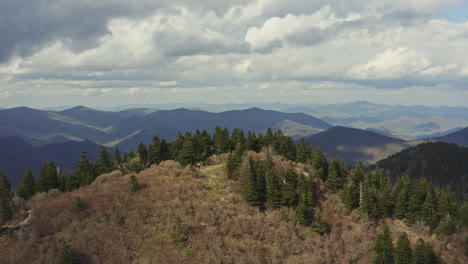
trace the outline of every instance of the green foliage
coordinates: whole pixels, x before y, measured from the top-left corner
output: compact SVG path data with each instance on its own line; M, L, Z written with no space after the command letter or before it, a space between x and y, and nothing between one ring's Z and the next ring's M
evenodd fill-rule
M181 220L180 216L176 216L174 220L173 230L172 237L175 243L180 244L185 243L188 239L187 235L185 233L182 229L182 218Z
M58 169L55 164L55 163L51 162L43 165L41 169L39 178L37 183L37 187L39 192L46 192L50 190L51 189L58 188L60 187L58 175Z
M229 179L238 179L240 171L239 170L242 162L243 148L241 144L238 144L236 147L234 152L229 154L226 163L227 175Z
M281 174L282 182L283 180L282 191L282 205L288 206L289 207L293 207L297 205L298 199L298 195L296 191L297 184L297 180L298 176L293 167L290 167L290 168Z
M262 194L259 191L261 183L259 181L259 176L256 169L256 165L253 160L251 156L249 159L249 165L247 177L242 189L243 190L242 194L245 201L251 205L256 206L260 205L261 203L261 198Z
M106 173L108 173L114 170L114 162L112 158L110 153L104 148L106 147L101 147L99 154L98 160L96 164L97 168L97 175L95 175L91 181L88 181L88 184L92 183L94 180L96 176Z
M88 157L86 151L82 151L81 158L75 168L75 173L76 171L77 176L80 180L80 186L84 186L90 184L94 179L97 173L95 171L94 166Z
M343 183L346 176L347 170L345 165L343 161L339 161L334 158L332 158L329 163L328 170L327 183L328 187L334 191L336 191L342 188L343 187Z
M321 216L320 212L316 212L315 217L314 215L313 231L317 233L322 236L329 233L330 231L329 225L323 221Z
M26 169L24 178L21 182L17 192L18 196L26 200L33 196L36 192L36 183L32 172L30 169Z
M413 263L416 264L436 264L440 263L440 259L435 253L431 244L424 242L424 240L420 239L419 238L414 249L413 259Z
M307 142L302 138L300 142L297 144L296 151L296 161L302 163L307 164L312 162L313 151L309 143Z
M59 250L59 256L58 263L61 264L72 264L79 263L79 260L74 250L69 242L64 242L61 246Z
M313 167L316 172L318 177L322 180L325 181L327 180L328 172L328 164L325 156L322 151L318 148L313 152L312 163Z
M142 167L147 167L148 163L148 151L146 145L142 142L138 145L137 154L140 158L142 165Z
M0 173L0 224L9 220L13 214L14 210L13 195L11 191L11 185L8 179L4 173Z
M302 225L307 226L311 224L312 220L311 212L310 211L308 207L305 203L301 201L297 207L295 213L295 217L294 219L296 223Z
M395 249L395 263L402 264L408 263L408 264L412 263L412 255L413 253L411 247L410 241L409 241L407 233L403 233L398 239L396 248Z
M231 148L231 144L230 139L229 132L226 128L222 129L222 128L218 126L215 128L215 132L213 137L214 145L217 154L220 154L229 152Z
M394 262L394 251L392 242L391 233L389 227L385 224L383 227L382 232L378 234L374 245L374 250L376 253L376 258L374 259L374 263L377 264L393 264Z
M150 145L148 149L148 155L149 163L152 164L158 164L162 161L161 152L161 141L157 135L154 135L153 137L153 141Z
M83 211L85 210L85 206L80 197L76 197L73 199L74 211L78 213Z
M132 175L129 179L129 188L130 192L134 192L138 190L139 186L138 181L135 175Z

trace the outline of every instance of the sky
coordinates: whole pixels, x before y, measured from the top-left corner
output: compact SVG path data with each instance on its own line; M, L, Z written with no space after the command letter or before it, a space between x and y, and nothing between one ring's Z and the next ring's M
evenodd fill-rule
M228 103L277 102L293 104L342 103L361 100L387 104L468 106L468 1L448 0L327 0L131 0L0 0L0 107L30 106L39 108L66 105L85 105L93 107L105 107L130 104L155 104L197 101L216 104Z

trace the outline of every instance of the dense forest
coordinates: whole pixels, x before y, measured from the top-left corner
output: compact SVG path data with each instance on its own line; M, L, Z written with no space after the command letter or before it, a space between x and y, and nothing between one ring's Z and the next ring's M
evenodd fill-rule
M57 188L62 192L68 192L92 184L98 176L118 170L125 174L132 174L128 181L128 188L130 193L138 192L140 185L135 174L147 168L173 160L192 171L198 168L218 164L217 159L224 157L226 179L239 185L239 193L246 204L257 208L261 212L271 212L277 210L292 210L293 214L284 218L298 227L309 227L311 231L323 236L331 232L331 226L322 216L323 207L319 205L327 191L340 196L348 211L356 209L364 216L375 223L381 223L382 219L391 218L402 220L407 225L426 226L430 231L438 236L448 236L468 227L468 202L458 201L450 188L441 188L434 185L424 178L413 179L408 172L392 179L379 168L366 169L360 161L350 169L341 159L333 157L328 160L319 148L314 150L305 140L295 142L280 131L269 129L263 134L249 132L245 134L241 129L235 129L231 132L226 128L216 127L213 136L206 131L179 133L175 141L169 142L160 139L155 135L149 147L142 143L138 147L136 152L121 153L116 148L113 154L103 147L96 163L91 162L84 150L73 172L64 173L52 162L43 165L37 181L30 170L26 170L25 175L16 193L13 192L6 176L0 173L0 223L7 223L18 210L14 197L28 200L37 193L45 193ZM400 236L395 247L392 241L389 227L384 224L376 239L374 247L375 255L374 263L441 263L441 257L433 248L431 244L420 239L412 246L405 233ZM74 263L79 257L74 252L73 245L67 242L60 247L60 263ZM180 217L175 219L174 240L182 243L187 239L182 235ZM85 206L78 196L73 202L75 211L84 211Z

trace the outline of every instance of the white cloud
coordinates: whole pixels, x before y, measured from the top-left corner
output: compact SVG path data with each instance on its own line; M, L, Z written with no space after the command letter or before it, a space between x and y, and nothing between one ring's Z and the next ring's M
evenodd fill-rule
M393 49L388 49L381 53L376 55L371 61L363 65L358 65L352 68L348 76L359 79L384 79L408 77L417 73L421 72L426 69L432 64L431 61L421 56L416 52L406 47L400 47Z

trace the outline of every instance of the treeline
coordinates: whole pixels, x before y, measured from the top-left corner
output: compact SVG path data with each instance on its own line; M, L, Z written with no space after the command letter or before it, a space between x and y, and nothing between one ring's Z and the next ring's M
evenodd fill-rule
M148 167L152 164L157 164L166 160L175 160L184 165L206 162L212 155L233 152L238 145L245 150L259 151L268 146L272 146L276 153L295 161L297 155L301 159L303 149L301 143L297 148L292 138L283 134L281 130L274 132L270 127L264 134L250 132L246 134L240 129L233 129L232 133L226 128L216 127L213 136L205 130L202 131L179 133L175 141L167 142L155 135L151 144L147 145L140 143L136 151L131 151L121 154L117 147L112 155L107 148L101 147L97 163L92 162L87 155L86 151L83 151L80 159L72 172L67 173L62 171L54 162L43 164L36 182L31 170L27 169L18 189L16 195L23 198L28 199L38 192L46 192L51 189L58 189L65 192L91 184L99 175L118 169L125 173L132 171L138 172ZM15 194L8 179L3 173L0 182L0 210L1 222L7 221L14 212L13 199Z
M374 246L374 250L376 253L376 257L374 260L374 264L397 264L401 263L410 264L437 264L442 263L440 256L436 254L431 244L424 241L423 239L419 238L413 248L406 233L401 234L397 241L396 247L393 246L390 228L385 224L381 232L377 236Z
M463 226L468 227L468 202L458 202L449 187L445 188L436 187L424 178L414 179L407 173L397 179L394 184L389 177L384 176L382 170L378 169L367 171L363 168L362 163L358 163L351 171L348 177L341 179L345 185L342 197L345 204L349 209L360 209L362 213L376 219L387 217L394 217L402 220L409 224L415 224L426 225L432 230L440 234L451 234Z

